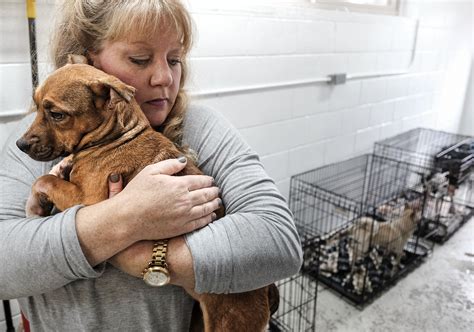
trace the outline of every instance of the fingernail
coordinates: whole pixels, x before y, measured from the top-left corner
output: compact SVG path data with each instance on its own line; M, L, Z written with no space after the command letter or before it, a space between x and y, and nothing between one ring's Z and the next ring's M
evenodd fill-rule
M223 206L223 204L222 199L219 199L218 203L219 207Z
M113 175L112 173L109 177L109 179L112 183L116 183L119 182L120 178L118 174L113 173Z
M216 220L217 216L216 213L213 213L211 217L211 218L213 221Z
M178 161L182 163L185 163L187 160L185 156L181 156L177 158Z

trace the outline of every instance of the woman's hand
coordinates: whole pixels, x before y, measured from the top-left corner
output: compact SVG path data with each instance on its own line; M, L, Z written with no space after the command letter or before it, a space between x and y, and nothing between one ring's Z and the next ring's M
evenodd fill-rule
M145 167L124 189L113 197L117 209L116 213L123 219L129 220L127 226L129 235L134 241L165 239L188 233L205 226L216 218L214 211L218 209L221 204L218 188L214 186L212 177L200 175L172 176L186 167L186 161L184 157L184 162L174 159L165 160ZM118 192L113 185L112 192Z
M185 287L190 290L194 289L194 274L192 262L192 257L186 244L183 237L179 236L171 239L169 242L169 254L167 259L170 269L172 283L178 285ZM117 268L126 273L136 277L141 277L143 270L151 259L152 251L154 243L151 239L146 241L139 241L110 258L109 262ZM112 174L109 178L109 198L113 197L122 191L123 185L122 178L116 174ZM203 188L197 188L193 191L199 191L195 194L211 195L207 197L213 201L212 191L207 194L202 189L213 187L207 187ZM165 173L167 169L171 171L175 168L165 168ZM211 214L210 221L214 218ZM205 221L207 218L199 218ZM205 205L211 202L204 202ZM163 174L163 169L160 173ZM199 226L199 223L194 224Z

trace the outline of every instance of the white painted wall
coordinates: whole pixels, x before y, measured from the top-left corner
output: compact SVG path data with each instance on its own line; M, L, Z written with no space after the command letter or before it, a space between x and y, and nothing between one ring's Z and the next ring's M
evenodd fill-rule
M461 124L459 132L466 135L474 136L474 56L471 60L471 66L470 77L467 89L463 113L461 120Z
M463 115L461 120L461 124L460 133L468 135L474 135L474 30L472 26L473 25L474 5L471 0L471 17L470 24L468 23L464 24L467 26L465 30L467 34L467 38L466 39L470 37L471 43L470 42L471 52L471 66L470 77L467 89L464 107Z
M291 175L371 150L374 141L420 126L473 134L472 127L463 126L461 119L472 121L472 103L464 108L472 55L472 1L407 0L402 7L402 16L387 16L315 9L307 0L271 1L263 0L233 1L188 0L199 34L192 56L193 73L190 88L200 102L211 106L226 116L240 131L243 136L260 154L267 170L283 193L287 195ZM32 92L29 74L28 37L23 0L3 0L0 5L0 114L26 109ZM351 74L402 70L408 68L416 32L416 21L419 17L419 27L415 58L407 74L396 76L350 81L345 85L331 86L323 83L274 88L275 85L324 77L329 74L344 72ZM52 19L53 0L37 0L38 12L37 26L41 78L48 73L47 46ZM0 117L0 147L16 124L18 117ZM243 92L225 93L221 90L248 89Z

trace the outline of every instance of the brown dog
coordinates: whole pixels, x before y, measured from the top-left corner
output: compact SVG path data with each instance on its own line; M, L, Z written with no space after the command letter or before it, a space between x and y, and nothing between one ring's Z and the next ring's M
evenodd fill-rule
M405 245L413 234L419 221L420 202L412 202L396 208L392 208L387 205L379 207L379 211L384 213L388 217L388 221L380 222L371 217L362 217L356 220L350 231L354 242L353 247L354 251L353 262L355 262L359 259L365 257L369 252L370 247L380 246L395 254L397 263L399 263L403 255Z
M60 211L78 204L90 205L108 198L108 175L112 173L121 174L126 184L145 166L165 159L176 158L184 154L174 144L160 133L152 129L134 98L134 88L126 85L116 78L86 64L86 59L78 56L69 56L71 63L57 70L35 91L34 98L37 108L37 115L32 125L17 142L17 146L35 160L46 161L71 154L72 166L69 181L50 175L44 175L33 184L32 192L40 206L29 207L38 215L48 215L53 205ZM264 331L269 320L270 310L278 301L278 292L274 284L254 291L236 294L200 294L196 296L202 310L205 331ZM179 175L203 173L189 160L187 166Z

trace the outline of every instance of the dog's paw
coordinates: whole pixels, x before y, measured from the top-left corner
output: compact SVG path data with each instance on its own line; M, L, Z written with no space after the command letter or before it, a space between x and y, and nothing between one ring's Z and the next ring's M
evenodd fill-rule
M54 205L53 204L48 197L47 193L50 185L51 184L49 179L52 175L46 175L39 178L35 182L32 187L31 192L26 204L25 210L27 217L34 216L48 216L50 215Z
M73 165L73 160L72 162L73 155L70 155L62 160L57 164L50 170L49 174L52 175L56 176L67 181L69 180L69 176Z
M27 217L38 216L49 216L51 213L53 207L53 203L49 201L46 195L38 192L32 192L29 197L26 204L25 212Z

